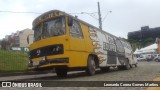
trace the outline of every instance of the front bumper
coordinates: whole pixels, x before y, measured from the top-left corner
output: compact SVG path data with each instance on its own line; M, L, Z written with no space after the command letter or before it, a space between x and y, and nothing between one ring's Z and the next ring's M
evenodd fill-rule
M45 66L47 67L48 66L52 65L54 68L54 64L53 66L54 63L56 67L56 64L68 64L69 62L69 58L57 58L55 59L46 59L34 62L29 63L28 66L29 67L39 68Z

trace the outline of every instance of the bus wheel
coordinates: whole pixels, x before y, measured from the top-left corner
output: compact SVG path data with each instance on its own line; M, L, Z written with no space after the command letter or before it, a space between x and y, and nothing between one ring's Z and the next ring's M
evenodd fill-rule
M108 67L101 67L101 69L100 67L101 71L105 72L109 71L110 68Z
M135 67L137 67L137 64L135 64Z
M56 70L55 71L58 77L66 77L67 75L67 68L58 67L54 69Z
M93 56L89 56L88 59L88 61L86 69L86 73L91 76L95 74L96 70L96 64L94 60L94 57Z
M130 64L130 68L133 68L133 66L134 65Z
M127 59L126 64L124 67L125 70L127 70L131 68L129 63L129 59L128 61Z

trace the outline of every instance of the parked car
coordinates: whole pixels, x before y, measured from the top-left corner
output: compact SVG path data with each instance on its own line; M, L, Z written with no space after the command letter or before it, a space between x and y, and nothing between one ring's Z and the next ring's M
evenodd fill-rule
M137 56L137 61L146 61L146 59L144 55L141 54Z
M160 55L159 54L155 54L157 55L153 55L155 56L153 60L157 62L160 62Z
M153 54L145 54L145 57L147 61L150 61L154 59L154 58Z

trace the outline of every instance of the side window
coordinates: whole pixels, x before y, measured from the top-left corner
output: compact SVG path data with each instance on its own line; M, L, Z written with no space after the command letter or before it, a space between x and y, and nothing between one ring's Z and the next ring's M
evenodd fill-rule
M120 40L116 39L116 44L118 53L119 52L125 52L124 49L124 48Z
M76 21L74 19L73 24L70 28L70 35L73 37L79 38L83 38L82 30L81 29L80 24Z

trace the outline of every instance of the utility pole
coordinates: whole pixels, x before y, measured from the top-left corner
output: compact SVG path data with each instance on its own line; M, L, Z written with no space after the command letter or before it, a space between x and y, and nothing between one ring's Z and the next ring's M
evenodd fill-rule
M102 29L102 21L100 9L100 5L98 1L98 12L99 20L98 18L99 22L99 27L101 31Z

